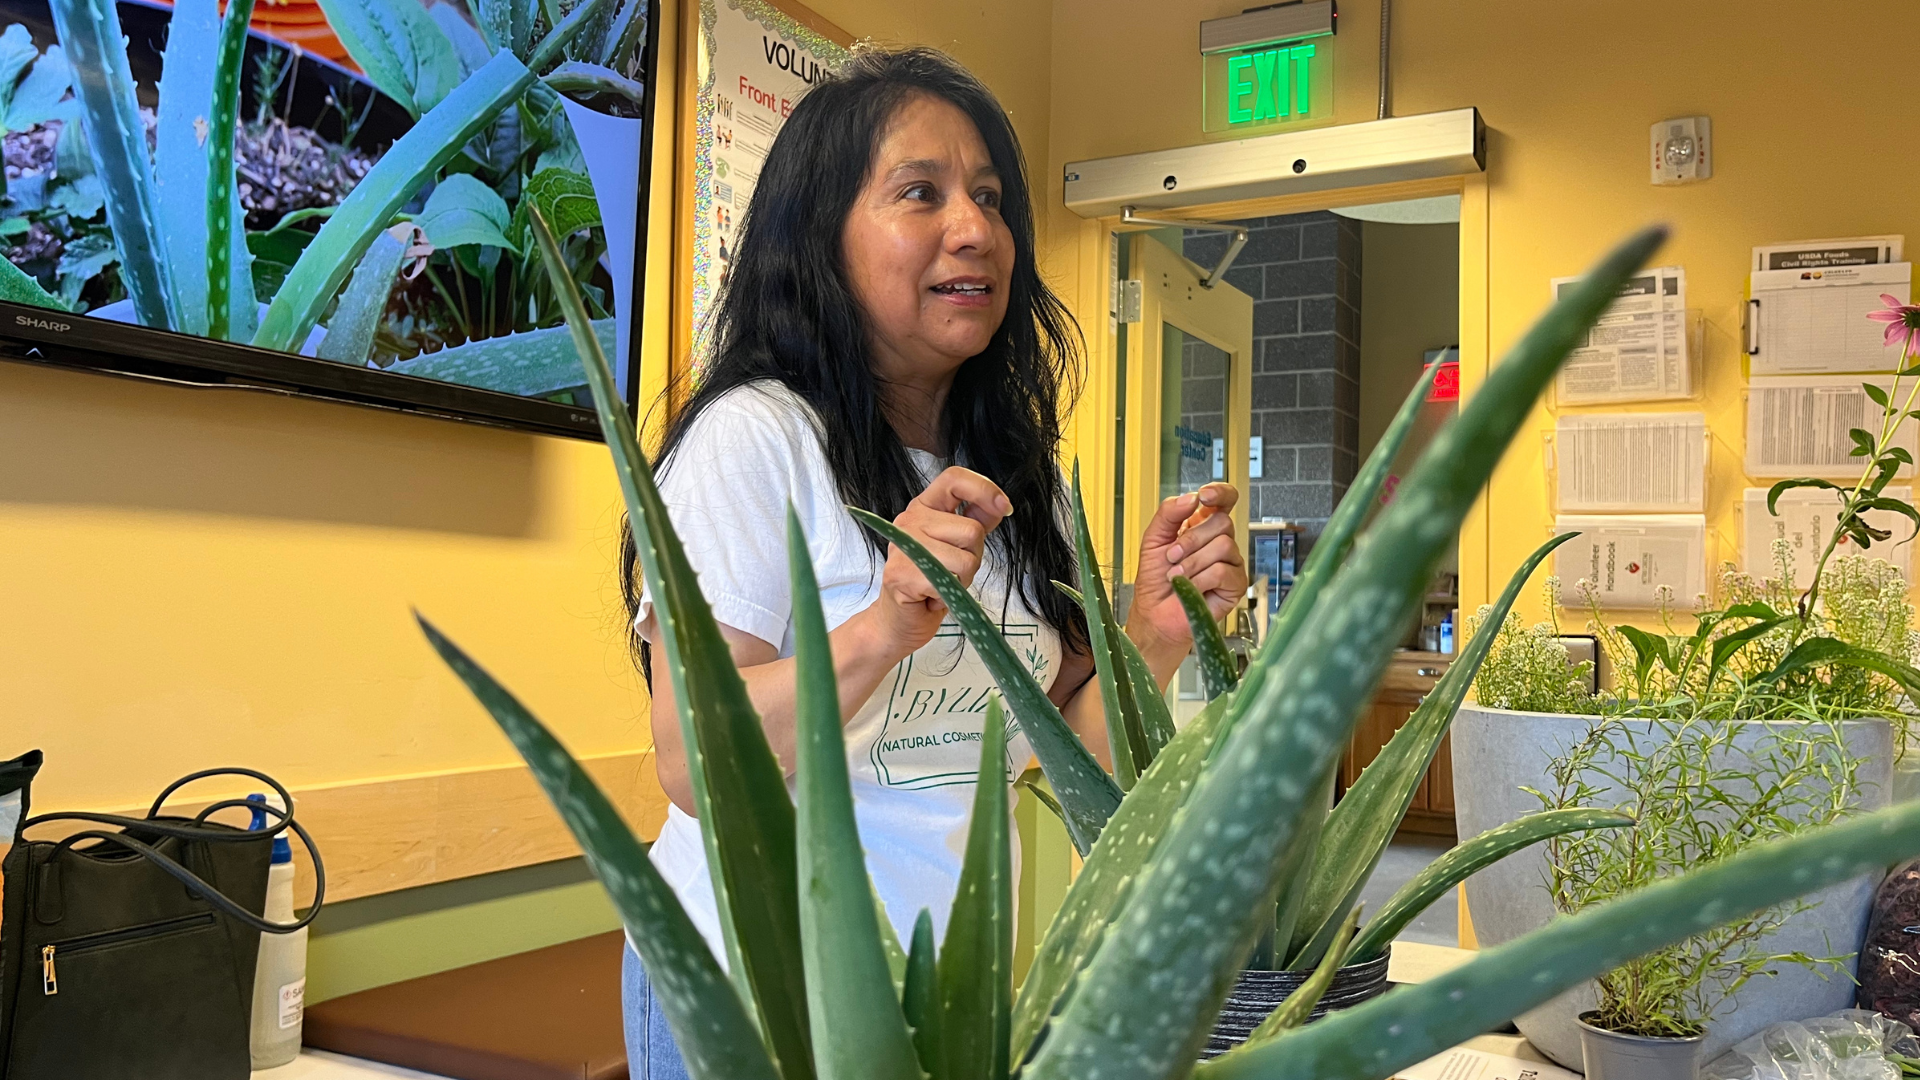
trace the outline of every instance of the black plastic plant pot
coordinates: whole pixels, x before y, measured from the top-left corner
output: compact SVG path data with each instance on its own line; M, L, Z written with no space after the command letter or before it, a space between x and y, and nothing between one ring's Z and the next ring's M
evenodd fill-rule
M1245 1042L1256 1028L1312 974L1308 971L1275 971L1250 969L1242 972L1221 1011L1202 1055L1203 1060L1217 1057ZM1309 1023L1331 1012L1353 1007L1379 996L1386 990L1390 950L1372 961L1340 968L1335 974L1332 984L1311 1013Z
M1705 1034L1689 1038L1667 1038L1643 1036L1612 1031L1596 1026L1599 1013L1590 1011L1577 1017L1586 1080L1696 1080L1699 1057Z

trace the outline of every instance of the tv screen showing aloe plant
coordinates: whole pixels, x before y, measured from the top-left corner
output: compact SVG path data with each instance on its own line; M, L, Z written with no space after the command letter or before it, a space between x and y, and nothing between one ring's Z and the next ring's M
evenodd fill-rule
M630 399L642 275L654 0L0 0L0 125L4 131L4 198L0 200L1 354L191 382L246 383L562 432L597 433L585 376L532 232L536 215L549 225Z

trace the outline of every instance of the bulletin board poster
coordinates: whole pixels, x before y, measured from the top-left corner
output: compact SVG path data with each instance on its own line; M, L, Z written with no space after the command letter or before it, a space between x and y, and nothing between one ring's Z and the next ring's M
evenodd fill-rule
M707 320L731 270L740 222L749 204L771 146L799 98L826 73L848 57L849 49L766 0L702 0L699 53L701 68L695 115L692 315L695 371L703 367L709 338Z

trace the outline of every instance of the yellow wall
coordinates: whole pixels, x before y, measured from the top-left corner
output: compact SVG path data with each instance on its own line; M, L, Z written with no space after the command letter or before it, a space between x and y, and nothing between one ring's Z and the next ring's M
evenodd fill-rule
M1463 249L1486 245L1485 281L1462 281L1463 304L1484 293L1493 354L1509 345L1544 306L1549 276L1577 273L1614 241L1649 220L1670 222L1676 235L1660 259L1686 265L1690 300L1706 317L1705 411L1716 438L1710 477L1711 523L1723 537L1734 537L1743 439L1742 378L1736 344L1750 247L1763 241L1898 232L1920 243L1920 143L1913 139L1911 66L1889 58L1885 44L1920 37L1920 8L1903 0L1872 0L1840 20L1811 19L1804 3L1679 4L1632 0L1608 4L1545 4L1524 0L1491 0L1475 5L1397 5L1394 14L1394 108L1400 115L1477 105L1489 127L1486 236L1462 238ZM1200 65L1194 42L1197 20L1233 14L1245 5L1226 0L1176 5L1147 0L1055 0L1050 163L1055 270L1077 288L1097 231L1060 208L1059 166L1071 160L1200 142ZM1551 518L1542 477L1539 433L1552 418L1542 409L1495 475L1486 504L1490 528L1477 568L1463 549L1463 608L1482 600L1546 534ZM1655 189L1647 179L1647 128L1662 118L1705 113L1713 117L1717 176L1697 185ZM1341 4L1336 116L1344 124L1375 116L1377 1ZM1469 384L1483 359L1465 356Z
M514 752L423 642L408 613L417 606L505 680L581 755L646 747L645 694L623 651L614 565L620 498L601 446L255 393L193 391L0 362L0 701L5 701L2 752L42 746L49 756L35 799L44 809L139 804L177 775L213 763L249 763L299 787L509 764ZM1046 144L1048 13L1010 0L963 7L832 0L814 6L855 36L941 45L976 67L1003 96L1030 146ZM664 371L669 177L658 158L642 362L650 376Z

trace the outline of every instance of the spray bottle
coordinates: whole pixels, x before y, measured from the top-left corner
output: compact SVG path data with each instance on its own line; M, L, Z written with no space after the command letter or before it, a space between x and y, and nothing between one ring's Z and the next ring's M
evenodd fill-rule
M252 1007L251 1044L252 1068L258 1070L273 1068L296 1059L301 1048L308 932L303 928L288 934L262 933L256 969ZM282 828L273 838L271 861L264 917L270 922L287 923L294 921L292 852L286 831ZM284 811L278 794L249 796L249 801ZM268 827L266 809L253 809L251 828L256 831Z

